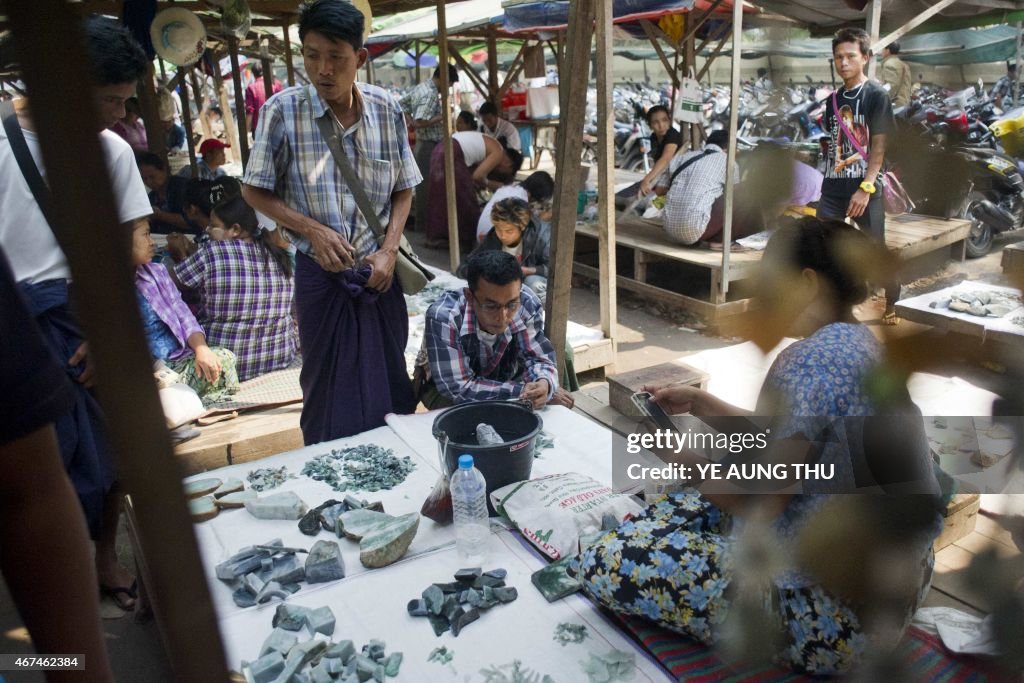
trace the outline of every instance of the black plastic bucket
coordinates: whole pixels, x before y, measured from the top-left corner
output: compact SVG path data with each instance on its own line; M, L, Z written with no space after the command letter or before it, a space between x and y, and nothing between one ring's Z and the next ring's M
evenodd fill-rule
M458 468L458 457L463 454L473 455L475 466L485 478L490 509L489 493L509 484L530 479L535 449L535 441L543 426L542 420L527 403L515 401L483 401L455 406L444 411L434 420L432 432L438 443L439 452L446 466L446 472L449 476ZM501 445L478 445L475 428L481 423L490 424L504 440Z

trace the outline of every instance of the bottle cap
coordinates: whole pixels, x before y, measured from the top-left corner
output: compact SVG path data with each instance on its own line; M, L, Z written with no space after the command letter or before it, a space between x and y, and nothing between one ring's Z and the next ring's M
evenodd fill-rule
M473 468L474 464L474 460L472 455L468 454L463 454L459 456L458 465L459 469L469 469Z

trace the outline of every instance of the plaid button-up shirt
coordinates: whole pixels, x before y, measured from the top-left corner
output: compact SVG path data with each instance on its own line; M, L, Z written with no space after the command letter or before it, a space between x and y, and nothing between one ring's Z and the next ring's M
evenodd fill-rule
M312 85L290 87L270 98L263 107L243 183L272 191L283 199L289 207L341 233L354 246L357 262L378 249L377 239L361 214L314 119L334 115ZM390 218L392 193L416 186L422 179L409 145L403 114L387 91L375 86L360 83L353 87L362 113L357 123L342 131L342 144L357 177L363 182L366 193L377 210L381 224L387 226ZM311 244L304 238L290 232L296 249L311 255Z
M708 227L714 202L724 192L727 162L727 156L719 146L711 144L705 146L704 150L698 150L675 156L666 172L659 178L658 186L668 186L672 175L681 165L694 158L703 156L706 149L716 151L701 158L679 173L669 187L663 215L663 223L666 233L675 240L683 244L695 244ZM737 165L734 178L739 178Z
M199 292L201 300L199 317L211 346L225 347L236 353L238 378L244 380L286 367L294 360L297 350L291 314L293 295L293 281L257 243L238 240L212 241L204 244L193 254L175 267L175 273L182 284Z
M413 88L401 98L400 104L404 112L410 115L413 120L429 120L441 114L441 94L431 78ZM416 129L417 138L432 141L440 141L443 137L444 130L442 121L436 124Z
M478 334L480 330L471 305L461 290L451 290L444 293L427 311L424 337L425 359L421 357L418 364L427 363L428 376L434 383L439 392L457 403L519 397L526 383L544 379L549 381L549 399L557 386L557 370L553 345L543 334L543 309L538 297L523 286L520 297L521 304L508 328L489 345Z

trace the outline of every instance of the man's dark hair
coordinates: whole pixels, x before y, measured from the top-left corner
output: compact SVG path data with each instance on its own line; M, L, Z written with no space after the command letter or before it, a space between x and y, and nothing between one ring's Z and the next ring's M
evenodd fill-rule
M478 126L476 118L471 112L467 111L461 111L457 117L457 119L462 121L470 127L470 129L474 131L478 130Z
M99 86L118 85L137 82L147 71L148 61L144 52L129 31L112 19L100 16L95 16L86 20L85 27L86 49L94 85Z
M306 35L313 30L332 40L349 43L355 51L362 48L365 25L365 17L353 4L345 0L315 0L301 7L299 19L299 30L300 42L304 42Z
M257 78L261 78L263 74L263 70L261 64L257 62L252 64L251 69L253 76Z
M136 152L135 157L138 166L146 165L160 170L167 171L168 167L166 160L156 154L149 152Z
M763 68L758 68L756 72L758 78L765 77L768 73L767 69L762 67Z
M552 198L554 191L554 181L552 176L546 171L536 171L526 178L521 185L527 191L530 201L541 202L547 201Z
M449 84L455 83L459 81L459 76L457 70L455 66L449 63L448 68L448 74ZM432 78L439 79L441 74L440 69L440 65L434 70Z
M212 181L193 178L188 180L185 189L184 208L194 206L208 218L212 212L213 204L210 197L211 191Z
M1017 67L1015 62L1007 62L1007 71L1010 72L1015 72Z
M467 267L466 276L470 291L475 292L481 279L498 286L502 286L523 279L522 269L515 257L500 250L478 250L469 256L466 263Z
M707 138L706 145L714 144L724 149L728 146L730 138L729 130L725 129L720 129L712 132Z
M866 56L870 54L870 37L865 30L857 28L844 28L837 31L832 41L832 51L834 53L837 46L843 43L857 43L860 51L862 55Z
M898 55L900 51L901 47L899 41L894 41L889 44L886 47L892 55Z
M498 113L497 108L492 102L488 101L482 104L479 109L479 114L482 116L495 115L495 117Z

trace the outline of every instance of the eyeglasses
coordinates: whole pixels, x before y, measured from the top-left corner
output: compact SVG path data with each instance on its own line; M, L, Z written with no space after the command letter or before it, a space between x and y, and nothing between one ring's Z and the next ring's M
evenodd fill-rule
M494 314L502 310L506 311L511 314L514 314L520 306L520 300L517 299L504 304L492 302L481 302L474 292L472 297L475 299L481 310L489 314Z

